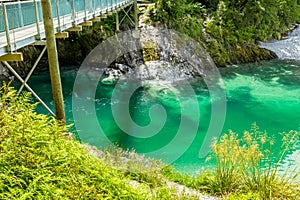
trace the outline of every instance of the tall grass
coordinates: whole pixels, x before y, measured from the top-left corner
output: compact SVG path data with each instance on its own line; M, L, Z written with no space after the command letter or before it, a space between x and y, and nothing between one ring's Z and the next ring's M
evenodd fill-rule
M244 200L248 200L287 199L296 200L300 198L300 175L299 166L292 165L283 169L283 164L287 154L295 149L300 140L299 133L295 131L291 131L287 133L282 133L282 144L275 144L273 138L267 135L267 133L260 131L255 123L249 131L245 131L243 135L241 136L231 131L227 134L225 134L219 139L214 141L212 145L212 154L207 160L213 159L214 165L209 169L202 168L199 174L192 176L174 171L172 167L162 168L161 173L169 179L179 183L198 190L204 193L207 193L233 200L237 199ZM279 145L279 153L273 153L278 152L278 145ZM277 145L276 151L274 151L276 145Z
M242 137L231 131L229 133L222 136L219 141L215 141L212 146L214 156L216 163L216 167L212 174L215 176L214 184L218 185L220 194L228 195L232 193L244 193L251 192L256 194L261 199L298 199L300 194L299 188L300 184L299 179L299 173L300 174L298 166L291 167L281 172L282 164L288 152L295 149L297 142L299 142L299 133L295 131L291 131L287 133L282 133L282 141L278 155L273 153L274 144L274 140L265 133L260 131L255 123L249 133L247 130Z

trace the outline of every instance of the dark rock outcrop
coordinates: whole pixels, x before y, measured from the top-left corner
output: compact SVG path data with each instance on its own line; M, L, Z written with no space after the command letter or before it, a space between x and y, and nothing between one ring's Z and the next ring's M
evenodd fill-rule
M269 60L277 58L276 54L273 52L264 48L261 48L255 45L242 45L240 46L236 46L228 53L231 62L227 63L226 64L226 65L231 64L251 63L255 62L259 62L265 60ZM223 67L222 64L219 64L220 67Z
M9 78L10 76L8 71L0 62L0 80L5 80Z

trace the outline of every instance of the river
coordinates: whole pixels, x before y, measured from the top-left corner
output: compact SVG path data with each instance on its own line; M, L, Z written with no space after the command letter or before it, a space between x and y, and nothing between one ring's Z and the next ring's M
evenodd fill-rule
M123 101L110 100L114 89L111 85L98 84L94 105L99 124L104 132L105 136L97 132L90 123L89 115L84 106L75 108L80 110L87 126L87 130L78 130L80 136L86 135L83 142L88 142L103 148L104 141L103 137L108 138L110 142L126 148L133 148L140 153L149 153L161 148L164 152L157 158L163 158L167 160L177 151L182 151L181 145L188 147L173 164L176 169L184 172L193 173L205 166L209 168L211 163L205 163L205 158L199 158L199 150L203 144L211 118L211 104L218 99L211 99L208 89L200 78L188 81L194 90L200 111L200 121L193 118L194 108L190 106L190 99L186 96L182 97L179 103L179 97L185 89L179 82L154 90L148 87L142 87L135 91L130 100L129 109L133 121L140 126L145 126L150 122L149 111L150 107L156 104L161 104L166 111L167 119L162 129L152 137L138 138L127 134L119 128L115 121L110 107ZM222 133L227 133L229 128L242 136L243 130L249 130L254 121L259 126L261 130L275 136L276 147L274 153L278 151L281 141L280 132L286 132L290 130L300 130L300 63L295 61L288 61L274 60L255 64L235 65L220 70L224 85L227 101L226 117ZM65 100L66 114L68 124L73 123L72 100L73 86L77 71L70 65L62 71L63 92ZM53 108L50 80L48 73L43 73L31 78L29 83L32 87L51 108ZM190 143L190 132L186 132L180 139L179 143L168 148L164 149L174 138L178 132L183 106L186 110L185 115L191 122L199 125L196 131L195 137ZM294 151L289 153L285 161L292 161L295 165L300 159L299 154L300 146ZM47 113L40 105L37 112ZM72 130L76 132L76 123Z

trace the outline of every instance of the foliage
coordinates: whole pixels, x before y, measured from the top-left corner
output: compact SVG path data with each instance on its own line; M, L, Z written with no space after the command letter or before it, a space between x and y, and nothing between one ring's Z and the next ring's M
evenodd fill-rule
M258 127L254 124L250 132L246 131L242 137L231 131L227 134L224 134L219 140L214 142L212 146L213 153L212 157L216 164L211 170L204 170L196 176L192 178L186 175L171 171L170 169L165 169L162 173L170 179L176 181L189 187L197 189L207 193L225 196L229 199L296 199L300 196L299 166L291 167L282 170L281 166L285 157L289 151L294 150L296 145L300 138L298 132L292 131L286 133L282 133L282 142L279 153L275 155L272 153L274 146L273 139L263 132L259 131Z
M157 43L151 40L149 40L144 42L143 55L144 62L149 61L154 61L159 59L159 56L157 51L157 47L158 47Z
M181 32L185 33L192 37L197 38L202 37L202 28L203 18L205 11L203 6L199 3L192 3L187 0L157 0L157 7L156 12L153 19L169 24Z
M135 175L137 180L146 180L136 186L129 184L132 179L132 174L111 166L105 159L100 160L89 153L82 144L66 137L67 129L59 124L56 120L45 115L37 114L34 110L36 104L32 104L29 93L24 93L20 96L16 96L16 91L4 84L0 91L0 199L122 199L179 199L184 198L162 184L154 184L154 179L157 175L148 171L146 179L142 177L145 175L139 175L139 170ZM136 162L128 162L132 168L139 169L138 161ZM152 183L148 183L147 180L152 180Z

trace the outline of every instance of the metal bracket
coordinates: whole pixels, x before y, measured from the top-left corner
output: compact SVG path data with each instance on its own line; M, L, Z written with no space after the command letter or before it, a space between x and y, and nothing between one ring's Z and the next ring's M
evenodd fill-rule
M38 64L41 59L47 48L47 46L44 46L43 50L42 51L39 56L35 62L33 66L29 72L27 76L19 89L17 93L19 95L23 89L25 85L31 76Z
M121 19L120 23L121 25L126 18L127 17L130 21L132 24L133 25L135 25L135 23L131 18L129 14L130 10L132 10L134 6L135 5L131 4L128 9L127 11L125 8L122 8L122 10L125 14L125 16Z
M23 79L14 69L7 61L2 61L2 62L14 75L22 84L20 88L19 89L17 94L19 95L25 86L32 94L41 104L52 116L56 117L56 115L54 113L44 102L32 89L27 83L27 82L31 76L41 58L45 51L46 51L47 47L45 46L37 60L25 79L24 81Z

